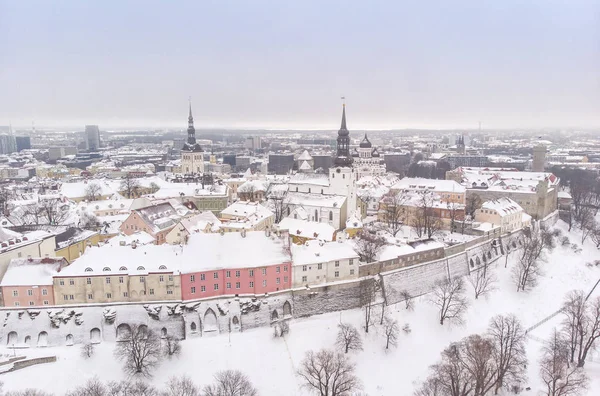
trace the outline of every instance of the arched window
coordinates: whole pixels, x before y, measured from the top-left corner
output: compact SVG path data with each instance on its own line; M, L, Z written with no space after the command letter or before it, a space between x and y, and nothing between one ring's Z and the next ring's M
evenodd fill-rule
M160 265L162 266L159 266L159 270L165 270L168 268L164 265Z
M311 193L311 188L308 188L308 193Z
M489 250L487 255L488 257L488 259L490 259L492 258L491 252Z
M319 210L315 209L315 217L314 215L315 221L319 221L318 215L318 211Z
M195 322L192 322L190 327L192 331L196 331L197 327Z
M287 215L289 216L291 212L291 210L289 206L287 208Z
M119 271L127 271L127 268L125 266L121 266L119 269Z
M108 267L104 267L103 270L103 271L107 272L112 270Z
M474 267L474 263L472 257L470 260L470 266L473 267Z
M333 221L333 213L331 210L329 213L329 221Z
M85 272L92 272L93 271L92 268L88 267L85 269Z
M146 269L142 266L140 266L136 268L138 269L136 270L140 271L144 271Z

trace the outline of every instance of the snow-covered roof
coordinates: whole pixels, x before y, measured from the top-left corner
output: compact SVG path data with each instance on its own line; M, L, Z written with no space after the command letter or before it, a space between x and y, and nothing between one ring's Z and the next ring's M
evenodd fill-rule
M335 234L335 228L328 224L319 222L309 221L287 217L281 220L278 227L283 230L287 229L290 235L326 241L332 241Z
M145 223L152 227L154 232L158 232L174 225L180 220L180 216L172 205L168 202L163 202L135 210L134 211L143 219Z
M453 180L443 180L419 178L404 178L396 182L392 187L392 189L399 190L425 190L439 192L443 192L464 193L466 190L464 186Z
M310 240L302 245L292 245L291 248L293 265L304 265L320 263L333 261L352 258L358 259L358 255L354 250L351 244L344 242L323 242L315 240Z
M557 195L559 199L572 199L572 197L568 192L564 191L559 191Z
M294 192L289 192L287 197L290 204L295 205L313 206L320 207L334 208L338 208L342 206L346 200L346 197L341 195L328 195L308 193Z
M129 246L134 242L138 245L155 244L155 238L151 235L143 231L137 231L130 235L127 235L122 233L108 240L107 244L113 246L120 246L124 245Z
M307 161L303 161L299 168L299 170L304 170L304 171L313 169Z
M0 286L25 286L48 285L53 285L52 277L58 273L62 265L66 265L66 260L61 257L59 258L22 258L12 259L9 264Z
M205 211L203 212L184 219L179 223L190 233L193 233L199 231L204 231L208 225L213 232L218 231L222 224L220 220L216 217L212 211Z
M250 218L251 216L255 216L260 219L263 219L270 216L275 216L269 209L262 205L257 202L238 201L232 204L225 209L221 212L221 216L235 217L244 218Z
M483 203L481 209L492 210L502 217L524 211L522 207L512 199L505 197L499 198L499 199L487 201Z
M309 154L307 150L306 150L298 157L298 161L309 161L313 159L311 155Z
M358 215L357 211L356 211L352 213L352 215L347 219L346 224L346 228L362 228L363 224L362 220Z
M290 177L289 184L306 184L322 186L329 186L330 184L329 178L327 174L311 173L298 173Z
M150 273L188 273L227 268L245 268L258 267L277 264L291 261L290 255L284 249L283 241L274 235L268 236L262 231L249 231L244 238L241 233L208 234L198 233L190 235L187 246L162 245L124 246L105 245L101 247L93 247L86 249L85 253L69 266L64 268L58 275L62 277L123 274L134 275L142 275Z
M253 192L265 192L268 190L270 183L265 180L248 180L238 187L238 193Z

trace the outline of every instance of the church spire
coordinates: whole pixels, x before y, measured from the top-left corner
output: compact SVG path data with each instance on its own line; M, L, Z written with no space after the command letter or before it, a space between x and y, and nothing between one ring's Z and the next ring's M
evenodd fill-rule
M189 98L189 113L188 120L187 137L187 141L184 145L183 150L190 151L195 151L199 152L203 151L201 147L197 144L195 134L194 122L192 113L191 100Z
M349 136L349 131L347 130L346 121L345 104L344 102L342 117L341 126L338 132L337 143L337 154L334 162L336 166L350 166L352 162L352 158L349 151L349 145L350 141Z

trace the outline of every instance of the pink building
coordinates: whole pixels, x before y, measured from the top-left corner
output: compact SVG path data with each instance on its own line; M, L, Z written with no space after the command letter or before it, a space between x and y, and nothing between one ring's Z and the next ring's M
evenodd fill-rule
M160 202L162 203L153 204L149 206L132 210L130 214L120 227L121 232L127 235L131 235L139 231L143 231L153 236L157 245L162 244L166 242L166 235L178 224L180 217L174 207L169 202Z
M261 231L250 232L217 234L198 234L192 235L187 246L197 252L194 262L187 262L181 268L181 287L183 300L189 300L226 295L249 295L269 293L291 288L292 282L292 266L287 237L280 238Z
M20 258L11 260L6 272L0 284L4 301L5 307L20 307L43 306L54 305L53 280L53 276L59 273L61 269L69 263L63 257L56 257L54 258L32 258L24 259Z

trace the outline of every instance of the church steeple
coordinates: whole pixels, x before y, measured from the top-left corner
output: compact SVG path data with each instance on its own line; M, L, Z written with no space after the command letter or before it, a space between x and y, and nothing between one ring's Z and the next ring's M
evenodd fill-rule
M352 157L349 151L349 131L347 130L346 121L345 104L344 102L342 117L341 126L338 132L337 143L337 153L336 157L334 161L335 166L347 167L352 165Z
M187 130L187 141L184 145L183 150L199 152L203 151L200 145L196 141L194 123L191 104L191 100L190 98L189 105L188 127Z

